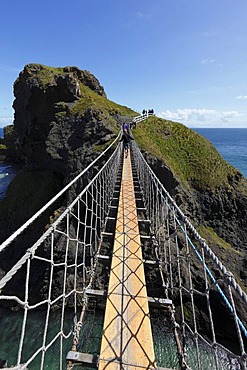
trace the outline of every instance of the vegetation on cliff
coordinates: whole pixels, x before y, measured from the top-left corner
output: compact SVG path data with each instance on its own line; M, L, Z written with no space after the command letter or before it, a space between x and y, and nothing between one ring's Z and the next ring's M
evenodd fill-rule
M75 67L53 68L30 63L20 74L14 85L14 93L16 98L14 103L15 113L14 130L7 135L18 146L16 156L22 161L24 168L16 177L8 189L7 196L0 204L0 233L2 240L11 234L95 159L98 155L116 136L123 122L130 122L138 113L129 108L115 103L107 99L104 89L95 77L86 71L82 71ZM245 180L239 172L224 160L209 141L184 125L155 117L151 117L137 124L133 134L150 165L163 183L184 213L191 221L213 249L236 275L243 288L247 287L245 250L247 246L246 232L247 228L247 189ZM27 236L25 242L18 240L18 252L20 257L26 249L27 239L30 245L37 240L58 210L70 203L75 197L83 184L72 189L49 210ZM0 269L7 270L9 262L18 257L15 250L13 256L0 264ZM6 140L0 144L8 146Z
M213 189L220 186L228 186L229 178L240 173L224 160L215 148L207 139L180 123L173 122L155 117L151 117L146 120L138 124L135 133L135 137L138 143L143 150L147 150L166 164L177 178L186 186L192 183L194 187L204 189Z
M70 111L73 115L84 114L89 108L99 113L99 119L104 119L108 122L113 123L115 122L114 117L118 115L126 117L134 117L139 114L131 109L125 106L120 105L101 96L96 93L86 86L82 84L80 84L81 97L73 106ZM119 127L117 129L119 132Z
M220 186L228 186L229 179L240 173L225 161L209 141L184 125L155 117L151 117L137 125L134 135L141 148L149 152L164 163L181 182L187 187L191 184L195 187L212 190ZM75 67L51 67L38 64L28 64L15 82L15 89L18 95L18 86L25 84L25 88L29 87L31 91L34 86L40 90L43 96L47 95L50 88L54 97L53 120L60 125L65 121L81 120L83 126L84 118L90 110L97 122L102 121L106 127L116 134L120 126L115 117L133 117L138 114L129 108L115 103L107 99L103 88L95 77L87 71L82 71ZM105 143L93 143L95 148L105 147ZM16 128L18 132L18 108L17 110ZM37 117L34 117L36 133L37 131ZM34 125L29 121L29 130ZM68 95L68 91L72 92L73 97ZM109 136L109 141L113 139Z
M20 73L14 84L14 91L15 99L14 103L15 115L14 126L7 127L4 131L4 138L0 142L0 159L20 161L24 166L24 170L17 175L9 188L5 199L0 205L1 222L0 231L0 237L1 241L22 224L36 211L44 205L54 194L54 186L58 192L63 186L69 182L92 161L105 146L116 137L121 126L122 121L129 117L135 117L137 113L126 107L115 103L107 99L106 94L96 77L89 72L81 70L76 67L55 68L38 64L27 64ZM42 187L38 185L42 182Z

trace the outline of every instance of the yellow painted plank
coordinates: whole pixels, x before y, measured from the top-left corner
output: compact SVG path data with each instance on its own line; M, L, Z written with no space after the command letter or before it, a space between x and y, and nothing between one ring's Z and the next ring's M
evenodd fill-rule
M139 231L134 192L131 163L130 157L124 159L122 179L119 202L112 261L109 285L100 355L99 360L99 370L146 369L156 369L155 361L147 295Z

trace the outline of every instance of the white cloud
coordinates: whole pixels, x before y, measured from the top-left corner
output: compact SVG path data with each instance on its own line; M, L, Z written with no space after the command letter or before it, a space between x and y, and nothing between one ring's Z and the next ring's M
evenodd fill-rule
M145 14L141 12L136 12L136 16L139 18L145 18Z
M167 110L157 114L159 117L174 121L180 122L190 127L205 127L210 126L208 127L227 126L232 125L233 127L236 122L236 119L242 115L236 111L218 111L211 109L196 109L186 108L184 109L178 109L174 112L169 110Z
M208 30L202 33L202 36L208 38L217 37L215 36L219 35L219 31L216 29L210 29L212 30Z
M13 117L0 117L0 127L2 127L12 124L14 119Z
M206 65L211 64L216 62L217 61L213 58L208 58L210 59L205 59L201 60L201 64L204 65Z
M240 95L236 97L236 99L241 100L247 100L247 95Z
M139 11L135 13L135 16L136 18L146 20L144 19L149 20L151 18L151 14L150 13L146 13Z

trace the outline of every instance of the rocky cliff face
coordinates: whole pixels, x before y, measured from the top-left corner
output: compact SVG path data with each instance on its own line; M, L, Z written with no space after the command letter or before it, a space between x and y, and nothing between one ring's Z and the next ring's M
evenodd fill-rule
M31 64L26 66L19 76L14 85L14 90L15 100L13 105L15 110L15 116L14 127L18 141L19 156L24 163L31 169L48 169L63 173L70 171L67 167L70 160L71 155L76 156L80 158L85 150L81 149L88 138L96 132L98 133L95 143L107 134L113 134L102 123L98 122L96 113L89 110L82 115L75 116L70 113L70 109L81 96L80 84L88 87L93 91L102 96L106 97L104 90L97 79L87 71L82 71L75 67L68 67L61 69L50 69L44 66ZM86 164L84 158L77 162L79 169Z
M246 272L247 250L247 182L240 173L236 172L234 176L229 177L227 186L224 185L213 190L207 189L201 189L194 186L193 181L190 185L190 189L186 189L179 180L175 178L172 172L164 163L148 153L144 154L149 164L183 212L189 219L193 225L207 241L214 252L226 266L230 271L234 273L241 285L247 289L247 276ZM222 239L229 244L229 248L219 242ZM218 238L214 237L214 231Z
M14 139L11 155L23 163L24 168L15 179L9 188L6 199L0 204L0 242L13 232L39 209L66 184L87 166L98 154L97 145L103 145L117 134L122 120L137 114L125 107L119 106L107 100L104 90L97 79L87 71L82 71L75 67L53 68L34 64L30 64L25 67L14 84L14 91L15 99L14 104L15 114L14 129L11 135ZM247 186L240 174L236 173L228 178L228 184L213 190L201 189L191 182L188 190L165 163L146 151L145 156L150 165L185 214L192 222L195 227L204 227L209 231L211 227L222 239L231 244L231 248L226 249L213 241L210 246L231 271L237 274L243 287L247 287L246 265L247 235ZM13 249L7 252L8 256L0 260L0 273L9 269L8 260L12 264L21 257L27 244L21 243ZM25 236L25 241L31 245L43 231L53 210L50 210L38 224L34 225L32 235ZM74 188L68 199L60 200L65 203L75 196L76 190ZM54 205L59 208L61 203Z
M4 240L40 208L63 187L93 161L99 154L98 145L103 145L114 137L119 130L121 120L125 114L134 116L136 113L125 107L120 106L107 100L104 89L93 75L87 71L80 70L76 67L53 68L37 64L28 64L21 72L14 84L14 94L15 98L13 106L15 110L13 133L14 144L10 159L15 159L22 163L24 167L22 171L15 179L8 190L7 196L0 206L0 242ZM42 178L43 192L33 185L37 178ZM74 197L76 190L69 194L70 198ZM50 182L48 178L53 178L54 181ZM36 201L34 201L36 192Z

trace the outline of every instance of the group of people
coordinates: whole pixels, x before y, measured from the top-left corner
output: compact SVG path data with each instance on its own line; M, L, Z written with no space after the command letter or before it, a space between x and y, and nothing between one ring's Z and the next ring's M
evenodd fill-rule
M143 115L154 115L154 110L152 109L147 110L143 109L142 114Z

